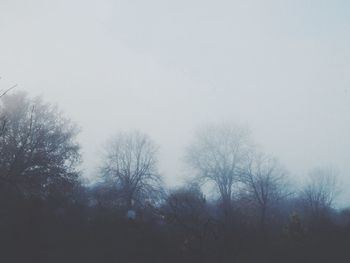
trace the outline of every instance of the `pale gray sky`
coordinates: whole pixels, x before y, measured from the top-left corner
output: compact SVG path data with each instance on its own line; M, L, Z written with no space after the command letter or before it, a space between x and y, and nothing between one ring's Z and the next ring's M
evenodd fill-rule
M346 190L350 183L350 2L337 0L243 1L212 1L196 0L159 1L63 0L51 1L0 0L0 89L15 83L32 95L43 95L46 100L56 103L83 128L80 138L83 146L87 174L92 175L93 169L98 163L98 148L114 132L119 130L140 129L150 134L161 146L161 168L170 184L178 183L183 175L181 160L184 148L197 125L206 122L230 121L243 123L251 127L256 140L266 151L278 156L294 176L300 176L314 166L331 165L338 167L344 181L345 194L343 200L350 203L350 191Z

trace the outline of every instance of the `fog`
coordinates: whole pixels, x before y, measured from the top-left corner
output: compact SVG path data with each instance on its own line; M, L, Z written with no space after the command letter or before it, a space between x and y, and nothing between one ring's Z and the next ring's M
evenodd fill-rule
M111 1L107 0L47 1L34 1L2 0L0 4L0 88L4 89L14 84L31 95L43 95L46 100L58 104L68 116L78 123L82 130L79 138L83 146L85 177L94 178L100 160L99 153L101 146L115 131L139 129L151 135L160 146L161 153L160 166L168 185L180 184L186 176L182 161L184 149L190 140L196 127L204 123L217 122L237 122L250 127L256 141L264 150L277 156L290 172L291 176L300 179L310 169L316 166L330 165L338 168L343 182L342 202L349 204L350 192L346 189L350 184L350 141L348 137L350 133L350 3L346 1L182 1Z

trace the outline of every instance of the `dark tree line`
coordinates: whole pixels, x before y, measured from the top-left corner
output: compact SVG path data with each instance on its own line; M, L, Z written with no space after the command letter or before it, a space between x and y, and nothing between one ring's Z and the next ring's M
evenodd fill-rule
M141 132L129 132L119 133L106 142L95 182L85 184L80 170L81 154L77 137L79 129L55 107L39 98L32 98L23 93L9 93L0 97L0 258L2 262L226 262L349 262L350 226L350 210L333 207L338 191L337 172L332 168L318 168L311 171L306 182L301 187L295 187L291 176L276 158L264 153L257 148L248 130L238 125L210 125L200 128L186 150L185 156L190 176L184 186L174 189L166 188L158 169L158 146L149 136Z

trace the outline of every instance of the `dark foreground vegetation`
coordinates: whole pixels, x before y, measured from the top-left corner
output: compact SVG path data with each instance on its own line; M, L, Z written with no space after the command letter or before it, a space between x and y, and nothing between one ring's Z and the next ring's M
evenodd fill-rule
M2 95L0 116L0 262L171 262L260 262L350 262L350 210L336 210L333 206L337 191L336 170L328 168L318 168L310 172L309 180L299 187L293 187L291 177L276 159L258 151L252 142L249 132L237 125L211 125L199 130L186 152L186 156L190 177L184 186L176 189L167 189L163 184L157 168L158 147L148 136L140 132L119 133L107 143L96 181L88 184L82 180L82 174L78 169L80 162L80 148L76 140L77 128L72 122L64 118L57 108L45 103L40 99L31 99L23 93Z

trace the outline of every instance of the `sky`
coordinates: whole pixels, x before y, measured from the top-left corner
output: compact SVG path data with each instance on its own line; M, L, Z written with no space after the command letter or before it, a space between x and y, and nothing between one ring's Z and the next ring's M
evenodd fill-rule
M350 2L345 0L284 0L247 0L237 1L179 0L175 1L157 0L62 0L58 1L38 0L0 0L0 90L18 83L18 90L24 90L33 96L42 95L46 101L58 104L63 111L81 127L80 141L83 147L85 176L93 178L101 159L101 145L115 132L138 129L148 133L160 145L160 169L169 185L179 185L188 175L183 164L184 151L197 127L203 123L232 122L249 126L257 143L264 151L277 156L290 172L290 176L299 180L311 169L317 166L333 166L339 170L342 184L342 203L350 205L350 157Z

